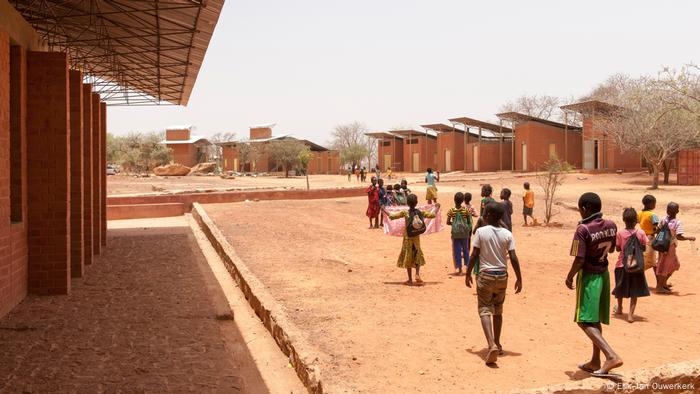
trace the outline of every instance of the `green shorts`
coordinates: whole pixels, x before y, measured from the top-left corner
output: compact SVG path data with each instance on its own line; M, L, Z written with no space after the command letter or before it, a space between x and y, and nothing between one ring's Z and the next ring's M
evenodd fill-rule
M610 276L608 271L601 273L597 273L585 272L581 270L577 273L576 288L576 309L574 321L578 323L598 323L609 324L611 291L610 288Z

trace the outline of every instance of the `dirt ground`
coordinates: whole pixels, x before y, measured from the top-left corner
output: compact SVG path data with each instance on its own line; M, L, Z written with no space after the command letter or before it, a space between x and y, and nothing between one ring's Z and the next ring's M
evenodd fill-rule
M165 177L153 176L146 178L138 178L122 175L114 175L107 178L108 195L124 195L170 193L188 191L219 191L293 188L306 189L306 177L286 177L274 175L257 177L238 177L234 179L223 179L217 176L199 176ZM353 176L349 183L346 175L312 175L309 179L310 188L345 187L357 187L363 185ZM417 181L420 175L407 173L405 174L396 174L395 178L404 177L411 181ZM447 176L447 178L454 178L463 174L454 173Z
M514 234L523 272L523 293L514 296L512 275L506 300L502 341L506 352L495 369L484 366L486 346L477 314L475 290L465 288L464 277L453 277L449 231L426 236L421 240L428 263L421 272L426 285L422 287L404 287L405 270L395 267L402 239L385 235L379 230L367 230L366 198L302 201L270 201L208 205L204 206L242 258L285 307L290 316L322 353L320 358L324 383L337 391L362 392L427 392L502 391L537 387L587 378L575 365L590 358L590 343L573 322L575 292L567 289L563 283L571 262L568 252L579 213L560 206L556 221L563 223L563 228L521 228L521 196L523 177L493 175L490 182L496 191L509 186L514 192ZM603 333L625 361L621 374L700 357L700 317L697 312L700 269L687 241L678 248L682 269L669 281L675 284L673 295L654 295L639 300L636 323L614 318ZM605 214L620 225L623 206L639 207L649 178L643 175L571 175L559 195L564 204L574 206L580 193L596 190L603 198ZM657 212L661 215L670 199L679 203L687 235L700 234L698 187L668 186L654 193L659 201ZM475 176L463 176L463 180L438 184L444 214L457 190L479 194L480 183ZM535 214L541 221L543 210L542 192L537 186ZM425 184L408 185L424 199ZM651 273L646 274L650 285L655 283Z

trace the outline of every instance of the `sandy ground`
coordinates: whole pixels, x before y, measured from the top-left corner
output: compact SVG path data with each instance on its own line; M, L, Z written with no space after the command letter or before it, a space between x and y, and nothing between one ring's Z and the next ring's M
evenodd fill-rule
M453 277L449 231L423 237L422 244L428 262L421 274L428 283L422 287L404 287L405 271L395 266L402 239L383 235L379 230L367 230L365 198L303 201L271 201L209 205L205 207L244 260L286 308L293 321L306 332L310 341L320 348L323 380L339 391L375 393L380 386L384 392L432 392L499 391L530 388L587 378L575 365L590 358L590 343L573 322L574 294L563 283L572 259L568 255L578 213L560 206L557 218L563 228L521 228L521 177L492 175L493 188L510 187L514 192L514 232L524 277L524 291L514 296L511 279L506 301L502 342L507 353L499 359L497 369L484 366L485 342L477 315L475 290L465 288L464 277ZM637 309L638 321L632 324L614 317L604 335L625 360L621 373L700 357L700 317L696 312L700 297L696 286L700 281L697 259L686 241L679 249L682 268L672 279L676 293L668 296L654 295L640 300ZM620 224L623 206L639 207L648 180L644 175L627 175L570 175L560 197L565 204L574 205L581 192L596 191L604 197L604 213ZM656 192L660 215L669 199L679 202L687 234L700 234L698 188L670 186ZM462 181L440 183L440 198L447 209L455 191L469 191L478 196L480 182L473 176L464 176ZM542 192L535 186L537 197L536 216L542 218ZM413 186L423 200L424 184ZM656 283L648 272L649 283Z
M306 177L295 177L285 178L281 176L239 177L232 179L222 179L217 176L201 176L163 177L153 176L146 178L138 178L120 175L114 175L107 178L108 195L156 194L160 193L202 190L218 191L293 188L306 189ZM357 187L363 185L353 176L349 183L346 175L312 175L309 179L310 188L345 187ZM414 174L396 174L395 178L404 177L411 181L417 181L420 175ZM447 178L453 178L463 174L455 173Z

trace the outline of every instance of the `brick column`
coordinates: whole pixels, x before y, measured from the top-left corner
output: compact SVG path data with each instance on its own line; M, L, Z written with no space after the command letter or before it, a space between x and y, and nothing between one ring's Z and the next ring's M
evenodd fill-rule
M106 118L107 108L106 103L102 102L100 105L100 135L101 159L100 163L101 185L101 226L100 237L102 246L106 246L107 242L107 211L106 207L107 195L106 180L107 182L106 169Z
M92 180L93 190L93 201L92 205L93 213L93 240L92 244L93 248L93 254L101 254L101 225L100 221L101 217L101 177L100 166L101 139L100 138L100 95L96 93L92 93L92 125L91 129L92 135L92 168L93 176Z
M27 52L27 153L29 280L29 291L38 294L67 294L70 290L70 154L69 89L68 63L67 54L58 52Z
M84 224L83 228L84 240L84 264L89 265L92 263L93 248L93 171L92 151L93 149L92 140L92 86L89 84L83 84L83 176Z
M0 31L0 317L12 307L17 301L9 297L12 280L10 271L11 259L11 205L10 196L11 192L10 183L10 77L10 56L9 37L4 31Z
M82 277L84 265L83 215L83 149L82 145L83 131L83 99L82 72L75 70L70 70L69 77L70 109L70 193L71 264L71 277Z

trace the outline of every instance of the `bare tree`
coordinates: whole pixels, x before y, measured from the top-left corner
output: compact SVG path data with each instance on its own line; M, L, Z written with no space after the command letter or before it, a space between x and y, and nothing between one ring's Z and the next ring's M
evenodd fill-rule
M206 152L207 156L213 158L219 168L223 168L223 148L218 144L224 142L231 142L235 141L236 137L236 132L220 132L210 136L209 141L213 143L206 148Z
M370 163L373 157L372 154L376 155L376 142L364 134L369 130L364 124L359 122L353 122L353 123L337 125L332 132L332 147L340 152L340 155L342 164L348 164L359 165L360 161L366 158Z
M500 109L501 112L518 112L527 115L543 119L559 119L559 107L563 102L562 98L546 95L523 95L515 100L504 104Z
M549 224L552 217L557 214L553 210L553 206L557 203L556 194L559 187L563 185L567 173L571 171L573 167L568 163L553 156L548 159L542 166L540 170L536 175L537 183L543 188L545 203L545 224Z
M669 85L685 83L676 75L668 74L666 80L644 76L635 79L622 75L615 75L593 91L591 96L615 105L616 109L598 114L594 125L612 137L621 150L639 152L651 167L653 177L651 189L657 189L659 182L659 172L675 154L681 150L697 146L700 139L700 117L693 109L692 97L685 97Z
M270 157L278 166L282 167L286 177L289 177L289 170L299 164L300 153L308 147L301 142L295 139L285 139L283 140L278 140L272 141L267 145L266 149Z

